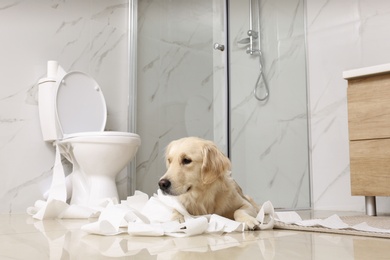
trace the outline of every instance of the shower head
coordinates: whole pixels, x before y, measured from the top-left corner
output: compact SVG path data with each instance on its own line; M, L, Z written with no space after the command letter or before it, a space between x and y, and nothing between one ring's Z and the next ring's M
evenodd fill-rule
M249 38L244 38L240 40L237 41L238 44L246 44L250 43L250 38L248 37Z

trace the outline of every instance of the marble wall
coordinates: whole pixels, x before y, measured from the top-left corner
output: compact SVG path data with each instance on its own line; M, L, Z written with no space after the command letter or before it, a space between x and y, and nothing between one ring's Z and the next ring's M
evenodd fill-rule
M390 62L390 53L387 48L390 44L390 2L381 0L348 0L342 1L330 0L307 0L308 60L311 126L312 180L312 196L314 208L319 209L354 210L364 211L364 197L351 197L350 192L347 102L346 96L347 83L342 77L342 72L346 70L382 64ZM378 212L390 212L390 198L377 198Z
M107 130L127 131L128 119L129 66L128 53L128 0L82 0L54 1L50 0L28 1L5 0L0 2L0 32L1 36L0 51L0 169L2 180L0 184L0 213L25 212L26 208L42 197L42 193L46 191L50 184L52 169L54 162L54 150L52 146L43 142L39 124L37 92L38 88L37 83L39 79L45 76L47 60L58 60L65 70L80 70L93 76L100 85L104 93L108 108L108 117ZM123 198L127 194L128 176L126 170L118 177L118 187Z

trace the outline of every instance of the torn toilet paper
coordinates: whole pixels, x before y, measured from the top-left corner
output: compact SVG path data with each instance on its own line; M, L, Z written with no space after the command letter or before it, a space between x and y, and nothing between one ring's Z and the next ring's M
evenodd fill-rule
M390 234L390 229L385 229L375 228L370 226L365 222L355 225L351 226L344 222L342 220L339 216L335 214L325 219L315 219L303 220L296 212L292 211L286 212L275 212L275 220L283 223L306 227L322 227L332 229L350 229L354 230L371 232L384 233Z
M35 218L40 220L50 218L86 218L99 216L98 221L82 226L82 230L92 234L105 235L111 236L126 233L136 236L164 236L183 237L196 235L204 233L223 232L242 232L245 228L244 223L231 220L218 215L191 216L175 197L163 194L159 189L156 195L150 198L144 193L136 191L134 195L119 203L113 201L107 200L99 206L93 207L89 207L77 205L69 205L63 201L55 199L51 199L46 202L42 201L38 201L35 206L28 209L28 213ZM274 208L271 202L267 201L263 205L257 216L257 220L260 222L259 229L272 229L274 224ZM185 222L171 221L172 209L174 209L181 213L185 218Z
M204 233L223 232L242 232L245 228L244 223L231 220L218 215L191 216L181 204L172 196L165 195L160 191L148 200L147 195L137 190L135 195L116 205L111 205L102 211L97 221L83 226L82 230L92 234L107 235L115 235L125 233L136 236L162 236L164 235L176 237L184 237L196 235ZM260 223L259 229L272 229L274 224L274 209L271 202L267 201L263 205L257 217ZM185 222L171 221L172 209L179 211L185 218Z

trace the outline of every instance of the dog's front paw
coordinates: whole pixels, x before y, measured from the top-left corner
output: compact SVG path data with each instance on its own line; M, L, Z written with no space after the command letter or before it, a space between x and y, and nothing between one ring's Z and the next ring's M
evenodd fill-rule
M178 221L180 223L184 223L185 221L185 219L183 215L176 210L174 210L172 214L171 220L174 221Z
M247 216L242 216L237 219L235 219L236 221L241 222L245 224L245 230L254 230L259 227L260 222L255 218L249 215L245 215Z
M260 224L260 222L255 218L251 217L249 218L244 222L245 224L245 230L254 230L258 228Z

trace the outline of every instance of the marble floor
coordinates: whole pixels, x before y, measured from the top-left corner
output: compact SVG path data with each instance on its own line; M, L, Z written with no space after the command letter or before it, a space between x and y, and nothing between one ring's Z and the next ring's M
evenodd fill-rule
M132 237L128 235L108 236L89 235L81 231L80 227L92 220L53 220L37 221L25 214L0 215L0 259L138 259L238 259L344 259L390 259L390 239L372 238L356 236L327 234L281 230L260 231L223 234L210 234L184 238L160 237ZM335 212L308 212L302 212L303 218L324 217L329 216Z

